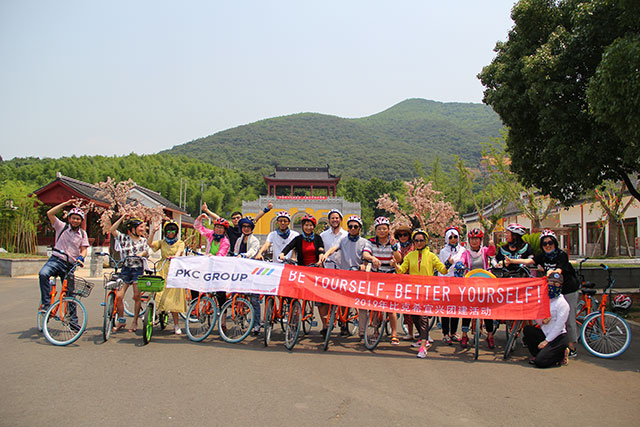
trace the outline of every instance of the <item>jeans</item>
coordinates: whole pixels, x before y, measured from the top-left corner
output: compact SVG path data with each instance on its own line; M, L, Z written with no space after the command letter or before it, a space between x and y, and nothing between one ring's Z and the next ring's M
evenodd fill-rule
M72 266L68 263L60 258L52 255L39 272L39 279L41 295L41 302L44 309L48 308L51 303L51 287L49 281L50 277L57 277L63 280L65 276ZM74 290L74 280L73 275L70 275L67 285L67 292L68 294Z
M258 294L251 294L250 297L250 302L254 310L254 320L253 325L254 329L258 329L259 331L261 324L261 312L260 295Z

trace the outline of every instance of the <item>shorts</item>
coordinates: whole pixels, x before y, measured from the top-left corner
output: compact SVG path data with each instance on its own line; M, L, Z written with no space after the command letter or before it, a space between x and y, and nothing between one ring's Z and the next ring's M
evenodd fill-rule
M144 268L142 267L135 268L123 267L119 275L125 284L137 283L138 277L144 273Z

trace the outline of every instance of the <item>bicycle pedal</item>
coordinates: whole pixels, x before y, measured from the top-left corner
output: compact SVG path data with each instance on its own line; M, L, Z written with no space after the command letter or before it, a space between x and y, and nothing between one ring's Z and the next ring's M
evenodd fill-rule
M312 321L311 324L312 327L316 327L318 324L318 322L316 321Z

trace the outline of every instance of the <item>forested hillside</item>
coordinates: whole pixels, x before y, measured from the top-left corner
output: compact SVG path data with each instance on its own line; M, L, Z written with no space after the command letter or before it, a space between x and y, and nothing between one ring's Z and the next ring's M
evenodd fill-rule
M272 171L274 164L290 166L317 166L329 163L334 173L364 179L375 177L387 180L396 179L408 179L415 176L413 165L416 161L426 166L431 165L436 157L440 157L445 167L452 164L453 155L458 155L468 164L477 164L481 154L481 143L498 136L502 125L497 115L488 107L481 104L443 103L421 99L411 99L402 102L380 113L365 118L349 119L313 113L304 113L268 119L227 130L167 150L162 153L195 157L216 165L266 173Z

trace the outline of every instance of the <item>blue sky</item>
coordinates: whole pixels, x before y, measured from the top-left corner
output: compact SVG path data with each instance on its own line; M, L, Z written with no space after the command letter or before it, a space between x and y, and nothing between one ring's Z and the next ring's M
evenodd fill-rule
M379 112L407 98L423 98L446 102L481 102L483 88L475 75L493 59L495 43L505 39L513 24L509 14L514 2L505 0L440 2L428 1L232 1L57 1L1 0L0 9L0 154L5 159L28 156L53 157L72 155L151 153L229 128L270 117L303 112L315 112L346 117L363 117Z

